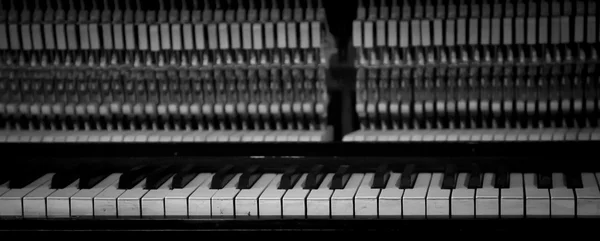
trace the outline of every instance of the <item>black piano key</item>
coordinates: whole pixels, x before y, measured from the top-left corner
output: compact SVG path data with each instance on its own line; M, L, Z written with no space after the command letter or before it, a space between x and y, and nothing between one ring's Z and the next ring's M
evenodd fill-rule
M107 172L95 172L93 173L85 173L81 176L79 180L79 184L78 188L81 189L90 189L92 188L105 179L111 174Z
M233 178L235 174L233 171L234 167L233 165L228 165L222 168L213 175L211 183L211 189L222 189Z
M346 185L351 175L350 168L351 167L347 165L343 165L337 170L332 179L331 186L330 184L330 189L336 190L337 189L343 189Z
M189 184L201 171L201 168L194 165L188 165L175 174L173 177L172 185L171 185L173 189L179 189L183 188Z
M481 171L477 165L473 165L472 170L469 177L468 181L467 186L469 189L474 189L481 188L483 184L483 175Z
M259 167L258 165L254 165L244 171L240 177L237 187L239 189L249 189L255 184L257 180L261 177L262 173L259 172Z
M376 171L374 175L373 180L371 186L371 188L378 189L385 188L389 179L390 175L390 171L388 167L388 165L384 164L380 166L379 166Z
M299 179L301 175L300 173L300 169L298 165L294 165L286 169L282 176L279 184L278 189L291 189L296 184Z
M320 185L324 178L325 174L324 166L322 165L317 165L310 170L305 181L303 189L317 189Z
M46 165L40 165L36 163L36 164L27 165L27 164L22 165L19 169L18 167L14 173L10 173L9 188L12 189L21 189L49 172L46 171L48 170Z
M415 170L416 168L414 164L408 164L404 169L401 178L397 181L399 182L397 186L402 189L409 189L413 188L416 178L416 174Z
M581 173L577 172L568 172L563 175L565 175L566 187L569 188L574 189L579 188L583 188L583 185Z
M147 176L145 185L144 189L157 189L165 183L169 178L173 176L175 171L173 166L164 166L158 168L151 173Z
M153 168L151 166L147 165L140 165L126 172L121 175L119 180L118 187L120 189L130 189L137 185L139 183L151 172Z
M548 189L552 188L553 185L552 180L552 173L548 172L542 172L537 174L537 187L541 189Z
M506 167L502 166L501 166L497 172L495 176L494 187L500 189L505 188L509 188L510 184L509 175L510 177L510 175Z
M443 179L442 185L442 189L455 189L456 187L457 175L456 166L454 165L447 165Z
M73 170L69 170L61 172L55 174L52 179L51 182L50 188L53 189L63 189L75 181L79 178L79 174Z

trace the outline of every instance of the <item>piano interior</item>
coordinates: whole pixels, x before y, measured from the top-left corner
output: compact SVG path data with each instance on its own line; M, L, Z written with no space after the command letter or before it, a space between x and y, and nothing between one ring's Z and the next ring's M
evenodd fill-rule
M600 41L599 4L592 0L347 0L0 0L0 140L2 159L0 174L0 230L282 230L431 230L487 230L504 229L530 231L533 224L592 232L600 217L600 163L597 152L600 136Z

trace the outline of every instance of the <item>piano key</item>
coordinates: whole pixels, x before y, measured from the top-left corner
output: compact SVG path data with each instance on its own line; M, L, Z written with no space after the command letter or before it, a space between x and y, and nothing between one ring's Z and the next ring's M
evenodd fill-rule
M500 189L494 187L493 183L495 177L493 173L484 173L482 187L477 189L475 195L475 214L476 218L498 218L500 214Z
M398 180L398 186L403 189L412 188L415 184L416 179L417 177L417 173L415 173L415 165L413 164L408 164L404 169L402 173L402 177Z
M376 189L386 188L385 187L390 177L390 170L389 170L387 165L383 164L378 167L376 171L373 175L373 179L371 182L371 188Z
M576 205L577 205L576 209L578 218L585 218L596 217L600 216L600 191L597 180L598 174L586 172L581 174L582 178L583 188L575 188L575 193L577 201Z
M29 206L29 201L27 207L25 207L23 199L29 194L39 187L46 184L48 185L54 173L48 173L31 182L27 184L23 187L18 187L16 188L10 187L10 190L9 190L0 196L0 217L21 217L25 215L25 211ZM45 215L45 202L43 205L44 217ZM30 212L28 212L27 216L30 217Z
M212 188L212 181L215 180L214 175L216 174L211 174L211 177L205 181L189 196L188 201L188 213L189 217L211 217L212 211L211 200L215 193L221 189L221 187L217 188Z
M116 198L117 206L117 211L118 217L141 217L142 213L142 209L141 202L142 197L147 194L148 190L144 188L147 179L145 179L134 186L126 190Z
M282 209L283 218L306 218L306 214L307 210L306 204L307 198L312 189L306 189L306 183L309 174L303 174L302 176L296 184L292 189L288 189L283 197L282 201L283 211Z
M322 165L317 165L313 167L312 167L305 180L305 184L304 182L303 187L305 189L318 189L321 184L322 183L325 176L324 166Z
M401 178L402 174L400 173L392 173L387 183L386 187L382 189L378 199L378 212L379 218L398 218L402 217L402 213L403 207L402 199L405 189L398 188L397 184Z
M350 166L346 165L344 165L339 168L338 169L334 175L331 182L330 189L343 189L344 187L347 183L350 178L351 174L349 171Z
M266 173L261 176L253 185L249 186L249 189L245 189L241 190L235 198L235 206L236 218L258 218L260 214L261 209L259 209L259 198L261 195L274 179L278 175L270 173Z
M355 196L355 208L354 212L356 218L374 218L378 217L378 198L381 191L385 188L387 184L387 180L384 181L386 182L378 181L384 185L382 186L377 186L373 187L372 184L376 182L376 173L366 173Z
M257 165L253 165L244 171L240 177L240 179L237 185L238 190L239 189L249 189L258 181L262 174L259 171L259 166Z
M233 165L227 165L217 171L213 176L210 184L210 188L213 189L221 189L230 182L235 175L237 174L233 172Z
M28 218L46 218L47 213L46 204L46 198L56 190L51 188L51 180L48 180L34 189L23 197L22 201L23 211L23 217ZM52 177L57 174L51 173Z
M165 217L166 213L165 209L166 203L166 196L170 193L173 180L172 176L158 188L149 190L146 194L142 196L141 201L141 217ZM148 178L146 184L146 189L148 189Z
M297 183L300 178L301 174L298 165L294 165L287 168L286 169L280 178L279 182L278 183L278 189L290 189Z
M144 188L147 189L157 189L163 185L168 180L174 175L174 167L172 166L164 166L159 168L158 168L151 173L146 177L146 182Z
M231 218L235 218L235 198L241 189L236 188L242 174L238 173L233 177L229 183L217 191L211 198L211 213L212 217Z
M565 176L561 173L552 173L553 180L553 186L550 190L550 213L552 218L571 218L575 217L576 201L574 194L574 190L566 187Z
M95 208L94 202L94 198L106 189L112 186L116 186L121 175L120 173L111 174L92 187L80 187L79 191L70 197L70 205L71 217L93 217Z
M136 186L145 179L148 174L152 171L152 167L148 165L141 165L133 168L127 172L123 173L120 177L118 185L119 190L120 189L131 189L135 186Z
M210 182L212 175L211 173L200 173L191 180L180 187L175 185L177 177L177 174L173 179L173 188L165 197L165 216L170 217L188 217L188 199L200 186L208 187L208 183Z
M349 179L343 189L336 189L333 193L331 200L331 218L354 218L355 214L354 210L355 208L355 196L357 192L364 177L364 174L360 173L353 173Z
M330 185L332 181L335 174L329 172L325 177L317 189L313 189L306 198L306 216L309 218L330 218L331 212L330 208L331 206L331 200L334 190L330 189Z
M525 213L525 200L523 187L524 185L523 174L519 173L511 173L509 177L510 179L510 183L508 189L500 189L500 199L501 197L500 212L501 218L508 218L515 217L522 218Z
M419 173L415 182L414 187L405 190L403 198L403 216L405 219L420 218L426 218L427 212L427 205L426 198L432 175L431 173Z
M47 215L48 218L69 218L71 215L70 198L74 195L79 191L78 185L80 180L76 180L72 182L72 183L65 187L58 189L51 194L46 197Z
M451 209L450 212L452 219L475 218L475 197L476 189L467 187L467 184L469 180L469 173L459 173L458 175L456 187L455 189L451 191L451 201L450 205Z
M271 219L276 218L278 219L283 217L283 198L286 193L288 189L292 189L296 185L302 185L299 181L306 177L306 174L300 174L297 182L295 182L289 186L286 185L282 186L281 184L284 178L283 178L285 174L277 174L270 183L264 190L258 198L258 204L259 216L261 219L266 218Z
M452 191L450 189L446 189L442 188L443 181L443 173L433 173L430 182L428 191L426 195L426 203L427 201L426 210L427 218L430 219L442 218L443 219L450 219L450 199Z
M549 189L545 188L538 188L536 181L535 174L531 173L525 173L524 176L524 181L526 201L526 210L525 212L528 218L540 217L547 218L550 216L550 194Z

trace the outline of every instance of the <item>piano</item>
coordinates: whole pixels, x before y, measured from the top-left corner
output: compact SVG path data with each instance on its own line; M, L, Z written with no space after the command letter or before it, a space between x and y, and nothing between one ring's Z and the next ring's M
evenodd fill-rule
M102 231L327 230L382 230L386 231L492 233L562 230L593 234L600 219L600 160L596 152L600 142L600 96L598 3L593 0L359 0L343 2L316 0L90 0L0 0L0 231Z

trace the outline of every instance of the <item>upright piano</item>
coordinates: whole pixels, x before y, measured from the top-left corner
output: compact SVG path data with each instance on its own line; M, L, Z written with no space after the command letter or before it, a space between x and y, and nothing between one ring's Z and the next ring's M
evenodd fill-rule
M600 119L599 4L594 0L213 0L0 0L0 231L73 230L410 230L414 232L477 231L492 232L502 230L529 232L559 230L578 233L594 233L600 219Z

